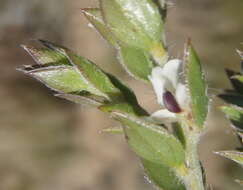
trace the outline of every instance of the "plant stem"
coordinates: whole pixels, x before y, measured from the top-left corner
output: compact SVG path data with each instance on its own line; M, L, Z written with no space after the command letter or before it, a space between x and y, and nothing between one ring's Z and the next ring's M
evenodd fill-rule
M199 159L197 148L198 143L199 139L199 135L197 134L191 134L187 136L187 140L188 139L186 150L186 163L188 171L187 177L186 175L185 178L185 183L188 189L189 190L204 190L203 176L202 173L201 165Z
M183 130L185 135L186 135L186 144L185 157L186 155L185 167L183 170L179 170L178 174L179 174L180 179L183 180L183 181L186 186L187 190L205 190L205 188L203 178L203 173L200 162L198 154L198 144L200 136L200 132L199 131L195 131L195 129L191 128L190 128L188 124L183 126Z

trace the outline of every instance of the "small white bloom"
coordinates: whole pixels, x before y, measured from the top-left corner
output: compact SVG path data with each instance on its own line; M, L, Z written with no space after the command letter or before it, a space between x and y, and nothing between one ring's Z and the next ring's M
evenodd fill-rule
M151 117L157 122L168 123L166 122L170 123L176 121L176 114L171 112L166 109L163 109L159 110L153 113Z
M169 118L173 120L177 117L175 113L177 113L181 111L181 109L186 109L188 105L188 99L186 91L186 86L180 81L181 77L180 77L182 70L182 66L183 62L178 59L174 59L169 61L162 67L158 66L154 68L153 69L151 74L149 78L153 86L153 88L157 97L157 100L160 105L167 108L167 109L160 110L151 115L151 116L157 120L159 119L164 120L168 120Z

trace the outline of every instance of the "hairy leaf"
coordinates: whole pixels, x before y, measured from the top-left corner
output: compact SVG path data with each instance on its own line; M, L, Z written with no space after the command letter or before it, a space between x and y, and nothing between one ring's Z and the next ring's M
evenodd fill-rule
M243 96L239 94L229 93L225 93L223 94L219 94L218 97L219 97L225 101L227 103L235 105L241 107L243 107Z
M56 94L55 96L68 100L77 104L85 105L86 106L97 107L102 105L106 103L107 103L104 97L97 96L93 95L88 92L85 92L83 91L78 93L64 94Z
M142 158L142 162L144 167L145 172L150 180L156 185L160 188L166 190L186 190L185 186L177 177L173 171L173 169L164 165L156 163L143 159Z
M30 56L34 59L37 64L42 65L71 65L68 60L66 56L56 51L51 50L47 48L38 48L40 49L31 46L21 45L21 46L25 51L29 53Z
M150 56L146 51L134 47L130 47L121 43L117 43L113 36L105 24L103 20L102 15L99 9L83 9L82 11L86 17L100 33L106 40L114 46L115 46L118 51L119 59L120 62L127 72L132 76L138 79L144 80L146 81L148 80L148 76L151 72L152 66L153 68L153 63L150 58Z
M206 84L204 79L204 75L202 70L199 58L191 44L189 43L187 48L186 51L185 59L186 65L185 64L186 70L186 75L187 85L189 90L189 94L191 99L191 107L192 111L193 119L196 125L200 128L202 128L206 119L208 111L208 103L209 101L207 95L207 89Z
M103 96L107 96L112 99L117 99L121 98L121 94L120 90L115 87L112 83L107 75L97 66L91 62L87 60L82 57L77 55L70 51L66 51L66 54L73 66L78 68L78 70L80 73L86 80L89 84L91 86L92 86L100 92ZM95 94L98 95L100 94Z
M150 58L150 55L141 49L137 49L137 48L120 45L119 52L119 59L121 63L129 74L134 77L141 80L148 81L148 77L151 73L151 71L153 67L153 63Z
M239 130L243 130L243 109L240 108L235 106L225 106L221 107L221 109L227 116L234 126Z
M150 0L100 0L102 12L105 21L107 25L116 39L124 43L128 46L136 47L138 48L149 49L153 48L154 44L157 44L161 42L161 35L163 31L163 24L159 10L157 6Z
M128 143L133 150L142 158L152 162L159 163L172 167L178 167L184 163L185 155L184 150L182 145L174 136L170 134L164 129L160 126L155 125L143 119L138 117L132 108L127 105L115 104L117 105L109 105L101 106L100 109L107 112L111 113L115 119L121 122L124 127Z
M80 92L84 90L87 91L91 92L94 94L98 95L102 95L94 88L88 85L77 70L76 70L71 66L57 66L55 67L51 66L49 67L45 67L25 72L26 73L42 82L43 83L50 88L56 91L66 93L76 92Z
M116 40L113 36L111 32L107 27L104 22L101 12L101 10L97 8L85 8L87 9L82 9L82 11L85 16L88 20L98 31L102 36L105 39L112 45L116 47L118 45Z
M218 154L222 156L232 160L243 166L243 152L231 151L222 151L218 152L215 152Z

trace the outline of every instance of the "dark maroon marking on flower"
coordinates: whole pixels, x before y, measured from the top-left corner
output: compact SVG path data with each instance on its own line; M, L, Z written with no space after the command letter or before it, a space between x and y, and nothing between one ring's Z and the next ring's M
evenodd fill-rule
M170 91L166 91L163 95L163 101L166 109L167 109L171 112L176 113L180 113L182 111L175 98L171 92Z

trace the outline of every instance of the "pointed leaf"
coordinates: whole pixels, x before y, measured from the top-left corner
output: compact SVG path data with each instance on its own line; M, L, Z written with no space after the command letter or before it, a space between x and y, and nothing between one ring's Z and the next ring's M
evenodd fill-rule
M151 73L151 71L154 65L150 58L150 56L144 51L143 50L132 47L128 47L126 46L120 45L119 52L119 58L120 62L124 67L127 72L132 76L138 79L145 80L143 81L148 81L148 77Z
M109 102L103 100L126 102L129 103L138 114L144 115L148 115L144 109L140 107L138 103L135 95L128 87L123 84L116 78L110 74L103 72L98 66L86 59L73 53L73 52L64 47L59 46L55 44L43 40L39 40L43 46L44 45L47 48L48 54L42 55L42 49L33 48L28 47L27 51L30 52L31 50L31 56L35 59L41 60L41 56L38 55L49 56L48 61L42 62L42 64L30 66L24 66L24 69L20 70L36 78L45 84L50 88L56 91L60 92L62 97L77 103L81 103L86 99L88 104L94 104L94 106L107 103ZM65 62L59 61L59 57L64 58ZM49 55L54 55L53 58ZM83 92L89 93L88 95Z
M238 94L229 93L227 94L221 94L217 96L219 97L225 101L227 103L235 105L241 107L243 107L243 96Z
M107 75L112 82L116 87L117 88L122 92L124 97L124 101L131 105L137 114L143 116L147 116L149 115L148 112L141 107L138 102L136 96L133 91L119 80L115 77L112 75L107 73Z
M138 47L136 48L150 49L154 47L154 44L160 43L163 30L163 24L159 10L155 3L150 0L101 0L101 7L105 22L113 34L116 38L118 40L124 43L128 46Z
M236 73L234 74L236 75L232 76L231 81L234 81L233 85L234 85L235 90L239 93L243 95L243 76L241 75L238 74L240 73Z
M119 89L116 88L112 83L109 78L99 67L87 60L80 56L76 55L70 51L66 51L66 55L68 56L69 60L73 65L73 66L77 67L77 68L81 75L85 78L88 83L100 92L103 96L108 97L112 99L118 99L122 98L122 95ZM100 94L95 94L98 95Z
M103 20L102 13L101 15L101 10L96 8L85 8L87 9L82 9L82 11L84 15L89 21L98 31L102 36L105 39L111 44L114 46L117 46L117 43L115 39L112 34L106 26Z
M76 66L74 67L78 67L78 69L86 79L88 81L91 83L103 92L107 94L110 93L112 97L113 95L111 94L120 94L115 98L122 98L119 96L121 96L120 92L122 92L123 96L125 97L126 101L137 106L138 106L138 103L135 94L125 85L121 83L122 82L112 75L103 71L97 66L84 58L76 55L65 47L62 47L47 41L41 40L41 43L45 46L62 53L63 54L68 58L71 63L70 64ZM99 15L99 13L97 13L98 9L86 9L86 13L88 11L90 11L86 14L91 13Z
M142 162L144 167L145 172L150 180L156 185L160 188L166 190L186 190L185 186L177 177L173 171L173 169L164 165L156 163L143 159L142 158Z
M38 42L45 47L49 49L60 53L64 55L65 55L65 51L68 50L66 47L58 45L52 42L47 41L42 39L38 39Z
M38 62L42 64L41 68L31 70L25 73L31 74L30 75L44 83L50 88L59 92L68 93L72 92L76 92L87 91L94 95L106 97L108 99L110 98L106 92L117 94L121 93L109 80L109 79L96 65L85 59L79 56L74 55L71 51L65 48L43 40L40 40L41 43L48 48L43 51L43 49L38 49L31 47L24 46L25 50ZM86 69L81 73L77 68L72 66L72 60L67 56L66 52L70 52L73 57L78 57L77 63ZM98 80L103 83L100 89L95 85L99 84Z
M27 74L39 80L47 86L52 89L59 92L67 93L76 92L80 92L84 90L87 91L91 92L97 95L101 94L95 89L89 86L82 78L82 77L79 72L75 70L72 66L58 66L54 67L50 66L51 67L44 67L37 69L36 69L29 71L23 71Z
M56 94L55 96L68 100L77 104L85 105L86 106L97 107L102 105L106 103L106 100L102 97L93 95L87 92L81 91L83 92L78 93L66 94Z
M196 125L200 128L202 128L206 119L208 111L208 104L207 89L204 77L199 58L195 51L191 45L192 44L188 44L188 46L186 50L185 61L186 65L186 78L189 91L189 93L191 100L191 106L193 119Z
M172 127L173 133L177 139L181 142L184 147L186 146L186 138L183 130L182 129L181 125L179 124L181 123L175 122L173 124L172 122Z
M222 156L232 160L243 166L243 152L231 151L222 151L218 152L215 152L218 154Z
M237 129L243 131L243 109L239 108L235 106L225 106L221 107L221 110L226 114L228 118Z
M70 65L70 64L67 58L62 54L58 52L51 50L47 48L38 48L40 49L33 47L24 45L20 46L26 51L28 52L31 57L35 60L37 64L44 65L51 64L55 64L55 63L59 65Z
M148 76L151 72L152 66L153 68L153 63L150 59L150 56L144 50L132 47L130 47L120 44L118 44L105 24L103 20L102 15L99 9L82 9L83 12L86 17L94 26L107 41L117 48L120 62L127 72L132 76L138 79L148 81Z
M240 74L229 69L226 69L226 72L229 79L231 83L234 88L238 93L243 94L243 76L242 79L238 79L239 75Z
M184 163L185 155L184 150L182 145L174 136L170 134L164 129L160 126L155 125L147 121L137 117L133 110L126 105L106 105L99 108L104 111L110 112L115 119L121 122L124 127L128 143L133 150L141 157L149 161L157 163L161 163L168 166L173 167L178 167Z

